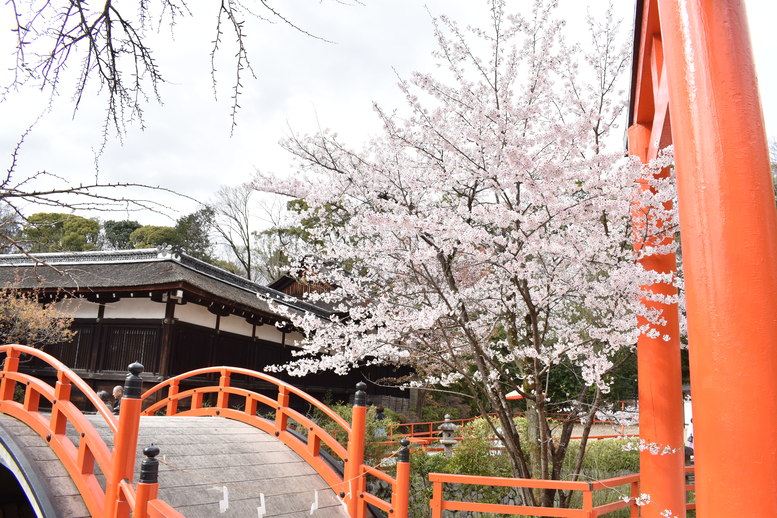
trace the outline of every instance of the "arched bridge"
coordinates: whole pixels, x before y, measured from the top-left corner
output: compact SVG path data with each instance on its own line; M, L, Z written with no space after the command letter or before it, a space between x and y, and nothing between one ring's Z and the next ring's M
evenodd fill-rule
M0 355L6 359L0 377L0 502L4 516L75 517L251 517L364 517L381 515L406 518L409 481L408 451L406 444L398 450L395 477L364 464L365 393L357 390L351 424L311 396L277 378L245 369L218 367L201 369L177 376L141 393L141 365L131 364L119 415L115 417L87 384L58 360L36 349L18 345L0 346ZM18 370L22 354L39 358L55 369L57 382L53 386ZM367 492L367 477L380 479L392 494L385 500ZM275 397L239 387L244 380L263 384ZM305 403L321 417L315 421L293 408ZM72 402L76 394L95 410L85 414ZM201 383L204 378L214 381L210 385Z

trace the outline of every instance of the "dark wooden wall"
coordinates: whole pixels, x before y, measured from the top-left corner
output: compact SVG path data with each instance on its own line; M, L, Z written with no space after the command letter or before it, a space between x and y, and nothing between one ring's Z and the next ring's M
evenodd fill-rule
M72 326L77 335L70 343L47 346L45 350L76 371L86 380L123 380L129 364L138 361L145 366L145 379L172 376L203 367L224 365L245 368L262 372L268 365L283 364L293 359L291 347L276 343L215 330L178 321L171 325L169 344L165 344L164 324L159 320L77 319ZM396 374L394 368L389 366L372 366L359 371L353 371L343 376L327 372L308 375L302 378L295 378L283 373L269 373L319 397L331 397L335 400L346 399L353 391L356 383L365 379L375 380ZM407 398L407 393L395 389L371 385L368 390L371 395L388 395ZM41 363L31 362L29 366L33 371L42 368ZM167 354L167 362L161 360ZM164 363L167 367L160 370Z

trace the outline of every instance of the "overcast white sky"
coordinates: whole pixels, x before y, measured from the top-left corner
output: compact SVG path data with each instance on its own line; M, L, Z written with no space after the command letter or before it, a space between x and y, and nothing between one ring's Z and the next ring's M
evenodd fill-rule
M206 202L221 184L236 184L249 180L255 168L281 172L289 170L289 158L277 143L291 128L299 132L314 131L317 125L330 127L357 143L379 128L372 110L372 100L390 108L403 105L396 87L396 74L406 77L412 70L430 70L433 45L430 14L447 13L464 25L487 15L485 3L472 0L364 0L364 5L346 5L337 1L285 0L284 13L302 27L335 43L325 43L305 36L283 25L253 22L248 26L250 53L257 80L246 78L236 133L230 138L229 89L233 76L226 61L220 63L219 101L214 100L210 79L210 43L212 39L215 3L198 0L197 18L180 23L173 40L167 32L159 38L157 59L168 82L160 89L164 105L148 104L145 130L130 126L123 144L111 139L101 161L101 181L128 181L162 185ZM88 98L74 118L66 89L52 111L37 126L22 150L17 172L20 176L44 169L76 181L94 176L94 149L101 145L100 127L104 106L100 99ZM746 0L768 134L777 138L777 75L774 64L777 48L773 22L777 17L777 3L772 0ZM44 99L27 90L0 105L0 165L7 170L10 154L20 134L42 110ZM12 14L8 4L0 5L0 59L12 66L13 41L8 30ZM582 1L562 0L564 11L570 13L569 32L584 31ZM615 1L627 32L633 23L633 4L628 0ZM144 224L171 224L156 214L129 215ZM184 214L197 209L195 203L179 199L167 200ZM604 7L604 0L589 0L594 10ZM123 219L127 214L102 215L103 219Z

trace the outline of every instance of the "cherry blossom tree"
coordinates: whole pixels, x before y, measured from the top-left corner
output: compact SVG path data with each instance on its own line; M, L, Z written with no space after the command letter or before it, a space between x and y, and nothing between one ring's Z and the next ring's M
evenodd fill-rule
M404 113L375 108L385 130L357 152L330 131L290 139L285 146L299 158L297 175L285 179L259 173L253 186L305 200L307 208L299 214L300 221L328 215L313 229L301 267L333 290L310 297L333 305L340 316L324 321L313 315L290 316L306 334L295 361L283 368L299 375L328 368L341 373L359 365L388 362L413 365L416 386L451 385L465 386L483 413L497 413L493 431L504 444L516 477L559 479L575 423L583 422L583 441L570 478L578 478L591 423L621 352L634 348L638 334L636 314L645 314L649 322L660 322L662 316L640 308L639 287L656 281L635 262L638 253L654 253L648 246L635 253L631 242L637 232L668 231L672 225L654 223L665 216L665 193L636 193L635 184L642 167L623 156L622 139L616 138L613 152L606 149L624 105L619 83L628 64L628 52L610 11L589 20L592 44L583 48L566 41L555 3L537 1L528 13L507 14L504 0L491 0L491 24L484 28L463 28L444 16L436 20L438 69L399 82L408 104ZM549 400L551 374L572 366L582 379L578 389L561 400ZM527 400L528 436L519 436L506 395L515 390ZM523 494L526 502L552 506L554 490ZM549 419L552 412L565 412L569 417L556 422ZM637 213L649 216L636 228L631 218ZM568 505L569 495L561 494L561 502ZM632 211L637 202L645 211Z

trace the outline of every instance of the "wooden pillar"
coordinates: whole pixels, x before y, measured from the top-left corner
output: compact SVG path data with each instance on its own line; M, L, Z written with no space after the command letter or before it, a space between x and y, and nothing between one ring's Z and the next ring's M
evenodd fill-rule
M174 328L174 324L176 301L172 298L168 298L166 303L165 316L163 321L161 339L160 349L159 370L158 374L162 376L167 377L171 375L169 366L172 347L172 339Z
M777 517L777 307L777 221L764 128L743 0L658 0L669 92L669 102L677 171L689 331L696 469L696 499L699 516L707 518L743 516Z
M648 308L660 310L665 321L663 326L649 325L660 333L653 338L643 331L637 339L640 438L646 447L640 454L640 492L650 495L650 503L641 509L642 518L659 518L664 510L670 510L673 516L685 518L683 410L678 304L667 304L643 299L642 304ZM658 146L650 146L652 130L644 125L635 124L628 129L629 154L639 157L644 164L657 153ZM633 212L636 251L646 246L670 245L674 238L671 234L657 235L645 231L648 212L636 205ZM674 253L643 257L639 261L646 270L668 274L676 272L676 257ZM677 295L677 289L669 283L663 282L641 287L645 291L671 297ZM650 190L647 177L640 181L640 190ZM637 321L640 327L650 324L641 316ZM669 172L663 171L658 176L665 176ZM654 222L659 226L665 222Z

